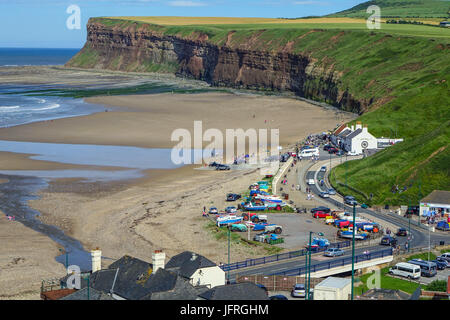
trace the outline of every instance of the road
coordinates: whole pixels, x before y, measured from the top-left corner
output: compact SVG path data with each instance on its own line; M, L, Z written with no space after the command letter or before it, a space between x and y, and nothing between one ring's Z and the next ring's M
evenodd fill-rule
M353 212L353 207L344 204L342 196L338 195L328 198L319 198L320 191L319 180L325 180L324 188L330 185L327 179L326 173L319 170L321 166L327 166L327 170L331 167L339 164L345 162L343 158L334 155L330 156L328 153L321 151L319 161L315 163L303 160L302 165L298 173L298 183L303 191L306 179L315 179L315 185L309 186L314 194L317 200L326 205L343 209L349 212ZM269 275L289 270L297 269L305 266L305 257L281 261L249 268L234 270L229 272L230 280L233 281L237 274L242 275ZM410 248L430 247L443 241L446 243L450 243L450 235L445 234L429 232L415 225L411 225L411 234ZM383 226L388 226L394 233L397 228L403 227L408 229L408 222L398 217L393 216L358 207L356 211L357 214L365 217L369 217L378 222ZM355 255L361 254L367 250L371 252L378 251L387 247L377 244L365 247L355 248ZM312 265L320 263L324 261L335 261L343 257L332 258L328 258L319 253L312 256L311 261ZM407 241L407 237L397 237L399 245L403 248ZM344 257L351 256L352 252L351 247L343 249L346 251Z

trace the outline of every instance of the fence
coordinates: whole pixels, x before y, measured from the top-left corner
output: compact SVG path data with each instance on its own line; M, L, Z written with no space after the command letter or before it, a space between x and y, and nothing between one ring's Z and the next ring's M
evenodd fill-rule
M344 266L352 263L352 257L345 257L345 258L334 260L328 262L324 262L313 265L312 264L310 272L313 273L318 271L330 269ZM367 254L363 254L355 256L355 263L372 260L373 259L382 258L388 256L393 255L393 251L390 247L389 249L387 249ZM298 268L284 271L272 274L272 275L295 276L299 275L306 274L306 266Z
M272 275L268 276L264 275L247 275L236 277L236 283L249 282L264 285L268 291L288 291L292 290L295 284L305 284L305 278L302 276L292 276ZM314 286L324 280L323 278L311 278L311 287L314 288Z
M306 248L301 250L295 251L269 256L253 259L248 259L244 261L237 262L220 266L224 271L229 271L238 269L243 268L255 266L259 265L297 257L305 256L308 251ZM351 246L351 241L349 240L335 243L331 243L327 248L315 248L313 252L322 252L330 248L342 248Z

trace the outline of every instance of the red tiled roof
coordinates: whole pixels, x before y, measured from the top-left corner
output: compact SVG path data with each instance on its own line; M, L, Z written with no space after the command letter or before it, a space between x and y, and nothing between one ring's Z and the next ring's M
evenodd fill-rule
M43 292L41 292L41 299L46 300L59 300L59 299L75 292L77 290L73 289L57 289L59 290L54 290Z
M343 131L346 127L347 125L345 124L343 124L335 130L333 134L336 135L337 135Z

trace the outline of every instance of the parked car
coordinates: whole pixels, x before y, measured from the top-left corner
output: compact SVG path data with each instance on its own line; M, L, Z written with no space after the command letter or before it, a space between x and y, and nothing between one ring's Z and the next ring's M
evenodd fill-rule
M330 213L331 211L331 209L327 207L321 206L311 209L311 211L309 212L313 213L317 211L322 211L326 213Z
M329 149L329 148L333 147L330 145L325 145L323 148L324 151L328 151Z
M437 256L436 261L445 263L447 264L446 267L450 267L450 262L444 259L445 258L438 257Z
M421 272L420 267L417 266L413 264L402 262L398 263L389 269L389 274L405 277L411 279L419 279L421 274Z
M450 263L450 252L447 252L439 256L439 258L443 259Z
M443 270L447 268L448 266L448 265L447 261L443 260L439 260L435 259L436 260L431 260L431 262L433 262L437 265L437 269L439 270Z
M319 196L322 198L329 198L329 193L327 192L320 192Z
M330 213L327 213L323 211L316 211L311 215L315 218L325 218L330 215L328 214Z
M324 253L324 256L331 257L341 256L344 255L344 250L343 250L339 248L329 248L331 249L327 249Z
M285 296L280 294L278 295L274 295L269 297L269 300L287 300L289 299Z
M345 204L353 206L353 204L357 205L357 203L356 199L352 196L345 196L344 199Z
M334 154L338 152L339 150L336 148L332 147L328 149L328 153L330 154Z
M226 201L235 201L241 198L241 195L237 194L235 194L231 193L227 195L227 197Z
M291 296L294 297L304 298L306 293L305 285L303 284L295 284L291 292Z
M397 243L397 239L391 236L387 235L385 236L383 236L380 242L381 245L390 245L395 246Z
M217 214L218 213L218 209L215 207L211 207L209 210L209 214Z
M408 230L407 232L406 228L399 228L396 233L397 236L407 236L408 234Z
M326 166L322 166L320 169L321 172L326 172Z
M331 195L336 195L336 191L332 188L331 188L327 190L328 194Z
M341 156L345 155L345 152L343 150L339 150L336 154L337 156Z
M237 211L236 207L232 206L228 206L230 207L226 207L225 210L227 213L236 213Z
M222 164L215 162L211 162L211 164L210 162L208 166L211 167L216 167Z
M221 170L219 171L226 170L230 170L231 168L231 167L227 165L219 164L220 165L216 166L216 170Z

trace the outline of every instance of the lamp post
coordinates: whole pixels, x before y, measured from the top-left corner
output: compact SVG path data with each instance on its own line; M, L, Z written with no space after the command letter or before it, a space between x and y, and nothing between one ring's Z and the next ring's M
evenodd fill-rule
M230 267L229 269L230 263L230 225L227 226L228 230L228 233L227 231L228 235L228 263L227 280L227 284L231 283L230 282Z
M355 220L356 214L356 205L357 204L353 203L353 219L352 238L352 272L351 291L351 300L353 300L354 296L354 274L355 246L355 240L356 222L356 218Z
M305 298L306 300L310 300L310 281L311 275L310 277L311 269L311 240L312 234L316 233L311 231L310 230L309 236L308 251L307 275L308 273L307 282L307 290L305 294ZM317 235L322 236L324 236L324 234L319 232Z
M83 278L86 280L87 280L87 300L90 300L90 277L88 274L87 276Z
M348 162L347 155L346 153L346 157L345 170L345 184L347 187L347 176Z

